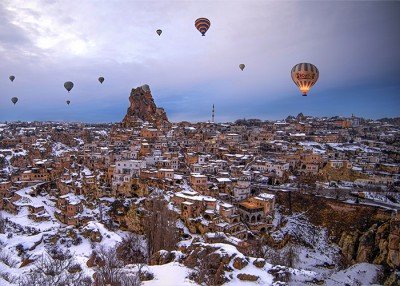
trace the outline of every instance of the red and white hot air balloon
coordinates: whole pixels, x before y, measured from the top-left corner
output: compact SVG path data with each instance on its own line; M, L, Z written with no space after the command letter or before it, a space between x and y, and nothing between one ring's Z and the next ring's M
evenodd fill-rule
M303 96L307 96L308 91L310 90L312 86L316 83L319 77L319 72L317 68L317 67L310 63L299 63L293 67L291 71L291 75L292 79L297 86L298 86L300 90L303 94Z

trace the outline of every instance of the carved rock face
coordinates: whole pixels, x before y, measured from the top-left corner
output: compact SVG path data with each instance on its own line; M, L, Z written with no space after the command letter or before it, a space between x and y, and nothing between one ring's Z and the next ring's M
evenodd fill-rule
M128 108L127 113L122 122L124 126L128 127L133 125L133 123L139 120L143 121L147 121L157 126L169 121L165 112L162 108L157 108L148 85L143 85L143 86L132 89L129 99L130 103L130 107Z

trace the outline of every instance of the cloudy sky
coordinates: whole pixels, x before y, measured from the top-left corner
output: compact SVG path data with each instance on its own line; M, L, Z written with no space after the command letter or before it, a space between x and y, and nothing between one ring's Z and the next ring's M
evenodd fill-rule
M2 0L0 4L0 121L23 120L51 120L97 122L114 122L122 119L129 104L128 99L131 88L148 83L158 106L164 107L171 121L204 121L210 118L212 104L216 105L216 120L221 122L243 118L278 119L301 112L316 116L355 115L373 118L400 115L400 2L372 1L296 1L288 2L247 0L177 1L121 1L100 0L96 1ZM319 68L320 78L307 97L302 97L290 77L290 69L299 62L311 62ZM208 17L212 23L205 38L193 26L197 17ZM62 85L68 79L76 84L69 95ZM10 100L14 95L20 99L14 107ZM241 63L247 64L243 73L237 66ZM106 77L102 86L96 79L100 76ZM159 28L164 30L160 38L154 31ZM11 74L17 77L12 84L8 78ZM72 101L70 107L64 102L68 99Z

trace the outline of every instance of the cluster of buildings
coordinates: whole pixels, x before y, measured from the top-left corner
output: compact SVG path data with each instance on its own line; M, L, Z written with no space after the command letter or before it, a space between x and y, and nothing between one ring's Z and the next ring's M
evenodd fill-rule
M15 213L27 205L33 220L45 220L50 218L45 208L35 205L34 201L21 203L21 189L35 185L33 197L43 193L51 195L55 208L54 217L64 224L80 226L93 219L87 209L93 209L99 200L147 197L152 188L161 189L167 194L173 207L191 233L206 234L222 232L230 236L243 240L251 236L262 234L272 227L275 205L275 192L280 189L289 189L293 191L304 188L303 182L312 182L319 188L330 188L335 180L335 189L345 185L347 190L370 190L395 193L399 191L400 161L400 126L389 122L366 120L354 117L314 118L300 115L281 121L239 120L234 123L167 123L156 126L139 120L129 127L123 127L118 124L65 124L46 122L0 124L0 209Z

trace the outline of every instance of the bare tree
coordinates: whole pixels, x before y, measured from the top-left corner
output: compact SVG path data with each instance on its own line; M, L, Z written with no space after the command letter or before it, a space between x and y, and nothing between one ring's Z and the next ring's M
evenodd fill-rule
M270 263L274 265L280 265L292 268L298 263L299 259L299 252L297 248L291 243L289 243L286 247L285 249L280 250L267 247L264 248L265 254L264 258Z
M123 273L120 278L120 286L137 286L141 285L139 277L140 278L138 274L134 274L128 275L130 274Z
M299 259L299 252L297 248L291 243L289 243L285 253L285 265L292 268L298 263Z
M5 233L6 225L6 220L3 216L1 210L0 213L0 233L3 233L1 234Z
M174 250L179 238L178 231L176 224L176 217L174 212L168 209L167 202L162 197L158 196L159 197L154 197L147 202L146 211L145 215L143 216L142 223L147 243L147 257L150 258L155 253L160 250Z
M140 274L141 268L139 265L139 271L136 273L126 273L123 268L125 263L118 257L117 248L106 248L102 246L96 251L96 256L98 260L98 266L94 276L95 283L93 284L96 286L104 286L108 285L117 286L135 286L140 285Z
M1 262L10 267L13 268L17 267L19 261L14 258L16 257L9 252L2 248L4 247L0 246L0 262Z
M117 256L116 250L112 248L106 248L102 246L96 251L96 255L99 260L99 266L98 266L94 276L95 280L95 286L104 286L109 284L112 285L119 285L119 279L122 274L123 263Z
M20 286L71 286L92 285L92 280L81 271L80 265L74 262L73 256L68 253L64 253L54 249L49 252L44 254L36 261L32 270L27 275L20 278L19 281Z
M118 258L123 261L125 265L132 264L145 263L147 258L146 255L146 249L142 241L139 236L132 233L130 233L124 237L122 241L118 244L117 251Z
M147 256L146 258L147 253L146 248L143 241L139 236L132 233L129 233L119 244L117 248L117 254L119 259L123 261L124 265L131 264L135 264L137 268L137 275L126 276L123 280L132 281L130 280L135 279L136 283L140 283L140 281L142 274L142 269L146 264L147 260Z

